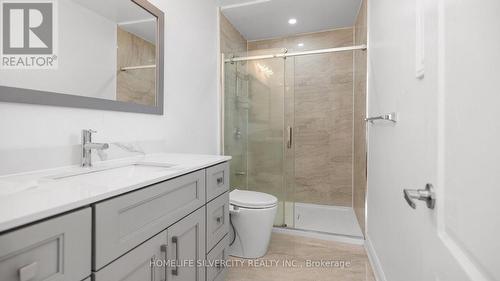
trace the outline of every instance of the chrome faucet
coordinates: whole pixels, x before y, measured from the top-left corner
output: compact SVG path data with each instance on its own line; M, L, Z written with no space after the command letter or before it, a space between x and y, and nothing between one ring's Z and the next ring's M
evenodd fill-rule
M93 130L89 129L90 130L82 130L82 161L81 166L84 167L92 167L92 150L95 149L100 150L104 150L109 148L109 144L105 143L92 143L92 134L97 132Z

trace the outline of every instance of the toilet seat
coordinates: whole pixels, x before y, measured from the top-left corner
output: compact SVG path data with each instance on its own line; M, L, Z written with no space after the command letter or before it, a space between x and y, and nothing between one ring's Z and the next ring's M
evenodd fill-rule
M234 189L230 194L230 204L235 206L244 208L261 209L271 208L277 206L278 200L275 196L268 194L260 192Z

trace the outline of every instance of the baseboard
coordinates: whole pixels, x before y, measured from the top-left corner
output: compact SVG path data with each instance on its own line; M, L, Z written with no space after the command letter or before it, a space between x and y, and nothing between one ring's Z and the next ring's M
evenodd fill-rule
M379 259L377 255L369 237L367 233L366 238L364 245L371 265L374 272L375 277L377 281L387 281L385 274L382 267Z

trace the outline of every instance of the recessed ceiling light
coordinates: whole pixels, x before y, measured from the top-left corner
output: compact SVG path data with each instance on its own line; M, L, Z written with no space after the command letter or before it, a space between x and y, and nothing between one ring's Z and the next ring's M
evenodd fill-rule
M303 47L304 45L304 43L298 43L298 47Z
M295 25L297 23L297 19L293 18L292 18L288 20L288 23L291 25Z

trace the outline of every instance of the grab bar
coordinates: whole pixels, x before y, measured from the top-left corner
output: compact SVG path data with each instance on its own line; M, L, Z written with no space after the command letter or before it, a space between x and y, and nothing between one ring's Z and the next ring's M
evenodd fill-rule
M378 116L365 118L365 121L369 121L369 122L373 123L373 121L378 120L385 120L390 121L394 123L398 122L397 121L397 114L394 112L390 112L392 113L385 114Z

